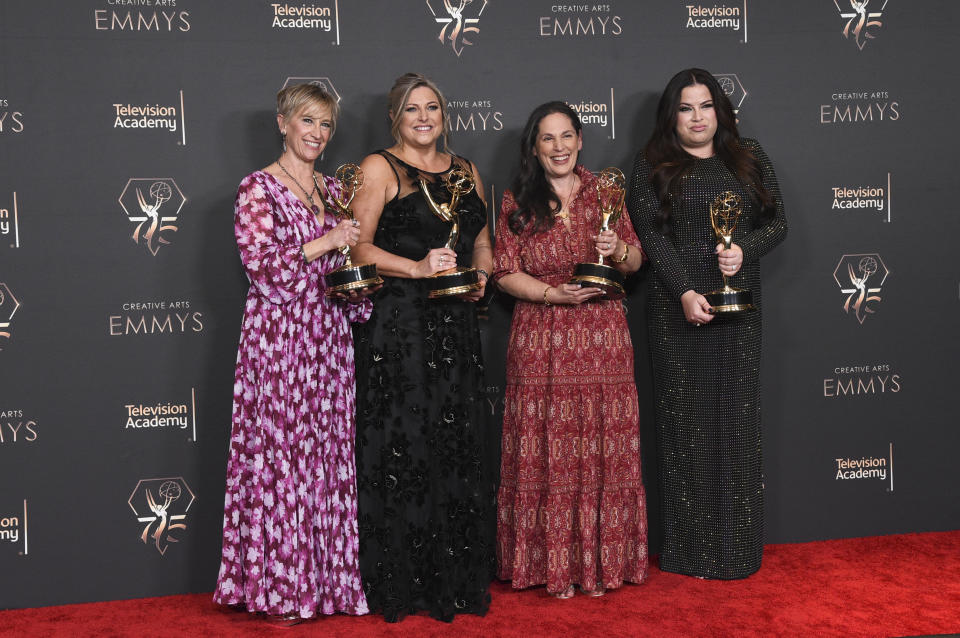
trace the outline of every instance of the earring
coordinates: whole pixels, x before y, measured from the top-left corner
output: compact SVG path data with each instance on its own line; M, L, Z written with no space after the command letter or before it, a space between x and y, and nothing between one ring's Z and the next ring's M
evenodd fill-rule
M285 131L281 132L282 146L282 152L286 152L286 135Z

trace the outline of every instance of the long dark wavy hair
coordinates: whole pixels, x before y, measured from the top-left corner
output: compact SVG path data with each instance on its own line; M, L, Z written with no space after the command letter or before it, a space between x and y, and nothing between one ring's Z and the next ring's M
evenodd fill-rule
M520 142L520 168L512 184L511 189L518 207L508 218L509 229L517 236L529 227L532 233L542 232L552 227L555 222L554 213L560 210L561 201L548 182L541 164L535 153L540 122L547 116L556 113L566 115L570 120L577 134L581 135L582 125L577 114L572 108L562 101L551 101L536 107L530 115L523 130Z
M673 199L679 196L681 179L690 172L696 158L682 148L676 131L677 117L683 88L697 84L706 86L711 95L718 124L713 141L715 154L740 181L760 207L759 222L766 223L775 215L773 198L763 186L761 169L758 159L741 143L732 104L711 72L697 68L690 68L677 73L667 84L658 103L655 128L644 150L645 156L652 169L651 181L661 203L656 222L657 227L662 234L671 234L671 207Z

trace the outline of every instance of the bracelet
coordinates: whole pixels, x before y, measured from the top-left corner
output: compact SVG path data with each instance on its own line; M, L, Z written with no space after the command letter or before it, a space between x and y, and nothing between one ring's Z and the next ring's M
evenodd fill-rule
M485 269L481 268L477 268L476 271L483 274L485 278L489 280L489 274Z
M624 263L627 259L629 254L629 244L624 241L624 246L625 246L623 254L620 258L614 258L611 260L615 263L620 264Z
M552 287L551 286L547 286L544 290L543 295L543 301L544 305L549 306L554 305L548 300L547 296L548 292Z

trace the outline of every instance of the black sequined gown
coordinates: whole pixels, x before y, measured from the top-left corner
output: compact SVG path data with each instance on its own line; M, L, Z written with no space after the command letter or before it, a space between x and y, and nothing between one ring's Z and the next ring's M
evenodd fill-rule
M449 621L458 613L484 614L489 604L488 586L495 570L495 487L490 446L498 445L497 434L489 429L482 402L483 371L476 305L456 298L430 301L424 280L384 277L384 286L374 297L374 311L369 321L355 330L357 381L357 464L359 503L360 565L369 608L392 622L423 609L436 618ZM416 261L445 242L451 226L434 215L416 185L420 175L431 183L431 192L436 202L448 202L451 196L438 181L441 174L424 173L381 150L396 173L400 187L398 195L384 207L373 241L379 248ZM460 202L460 238L455 248L460 266L470 266L474 239L486 224L486 208L474 190ZM467 161L455 157L453 163L470 169Z
M679 200L672 208L673 237L662 236L653 223L660 205L650 180L651 168L641 152L634 163L628 208L642 244L654 267L648 298L648 324L654 375L664 544L660 557L661 570L715 579L745 578L759 569L763 551L763 489L759 392L759 367L761 355L761 299L759 258L783 240L787 227L778 185L770 160L754 140L740 140L760 160L764 185L776 201L775 219L764 225L757 225L758 206L719 158L698 159L682 182ZM718 316L704 326L687 323L678 297L689 289L704 294L723 286L714 249L718 242L709 223L709 205L725 190L738 194L745 205L732 240L743 249L744 261L740 272L730 279L731 286L752 290L757 311L732 317Z

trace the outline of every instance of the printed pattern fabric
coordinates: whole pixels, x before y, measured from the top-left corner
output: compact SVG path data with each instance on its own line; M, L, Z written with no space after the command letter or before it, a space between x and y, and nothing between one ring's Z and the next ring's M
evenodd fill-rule
M300 246L331 231L337 220L327 215L320 221L281 182L261 170L246 177L240 184L235 207L235 231L240 255L250 283L243 320L235 376L232 429L227 473L222 558L214 599L216 603L245 606L246 610L277 615L295 613L304 618L333 613L362 614L368 612L359 572L355 455L355 384L351 322L366 322L373 307L368 299L356 305L326 297L323 276L342 264L344 257L336 250L307 263ZM337 193L337 181L324 177L327 191Z
M624 581L639 583L647 578L648 560L645 493L641 475L638 403L633 367L633 348L621 301L594 301L579 305L548 305L517 300L515 306L507 353L507 379L501 453L501 481L498 496L498 578L511 581L515 589L545 584L549 593L560 593L574 583L587 590L619 588ZM518 207L509 191L505 192L497 227L494 278L521 271L553 286L569 281L576 263L597 261L593 238L600 225L600 213L593 174L578 165L582 186L571 205L570 230L559 220L546 233L514 235L508 228L507 216ZM612 227L634 252L642 249L625 213Z

